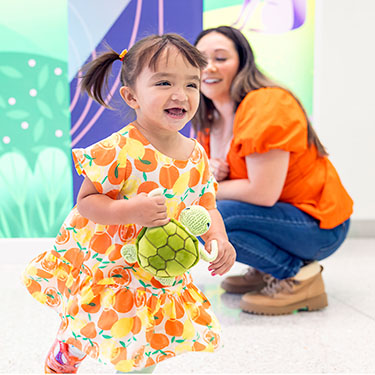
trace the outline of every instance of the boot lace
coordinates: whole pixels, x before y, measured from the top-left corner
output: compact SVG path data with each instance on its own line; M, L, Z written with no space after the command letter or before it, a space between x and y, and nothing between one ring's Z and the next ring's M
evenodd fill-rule
M290 293L293 291L293 287L296 283L295 279L289 278L281 280L280 280L270 275L265 275L264 278L265 283L266 281L266 286L261 290L261 294L269 296L273 296L281 291L286 291Z

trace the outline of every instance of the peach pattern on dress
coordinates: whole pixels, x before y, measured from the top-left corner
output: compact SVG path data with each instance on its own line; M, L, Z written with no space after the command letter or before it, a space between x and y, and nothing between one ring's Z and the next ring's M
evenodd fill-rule
M213 351L220 346L220 326L205 295L195 286L189 273L177 278L174 286L164 287L136 263L128 264L121 256L120 250L124 243L133 243L142 227L134 224L124 225L100 225L82 217L75 206L64 222L55 240L53 248L44 252L30 262L23 275L24 284L35 299L58 312L62 320L58 336L60 340L73 345L101 362L111 364L119 371L126 372L149 366L186 351ZM193 153L188 160L176 160L162 154L152 146L131 123L106 139L84 149L73 149L73 157L77 171L91 180L99 192L115 199L129 199L142 192L148 192L161 186L167 199L168 217L177 218L182 209L193 204L202 205L209 210L215 208L215 194L216 184L209 170L208 159L202 147L196 141Z

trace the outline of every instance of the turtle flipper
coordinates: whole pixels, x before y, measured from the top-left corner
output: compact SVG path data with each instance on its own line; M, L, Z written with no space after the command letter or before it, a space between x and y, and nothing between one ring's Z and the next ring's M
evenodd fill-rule
M148 193L148 196L151 197L160 195L164 195L163 194L164 189L162 188L157 188L153 190Z
M218 245L216 240L212 240L211 243L211 253L208 253L201 243L199 243L199 249L201 257L201 258L207 262L212 262L217 258L218 252Z
M175 277L161 277L155 276L154 278L159 282L164 285L167 286L172 286L175 281Z
M121 250L121 254L127 263L131 263L130 264L138 262L137 261L136 246L132 244L127 244L123 246Z

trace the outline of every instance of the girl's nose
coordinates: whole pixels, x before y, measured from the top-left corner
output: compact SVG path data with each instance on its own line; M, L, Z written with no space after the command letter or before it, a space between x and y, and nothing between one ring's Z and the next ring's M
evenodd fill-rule
M177 90L172 93L171 99L175 101L183 101L187 100L187 96L184 90L182 89L175 89Z

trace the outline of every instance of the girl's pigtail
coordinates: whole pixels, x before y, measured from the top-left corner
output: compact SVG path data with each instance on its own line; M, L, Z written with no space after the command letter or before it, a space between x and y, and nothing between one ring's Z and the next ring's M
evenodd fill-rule
M112 108L103 100L103 85L105 85L105 90L109 89L108 88L108 78L111 72L113 62L120 59L119 55L111 49L109 51L102 54L92 61L86 64L82 69L81 92L87 92L88 95L99 103L107 108Z

